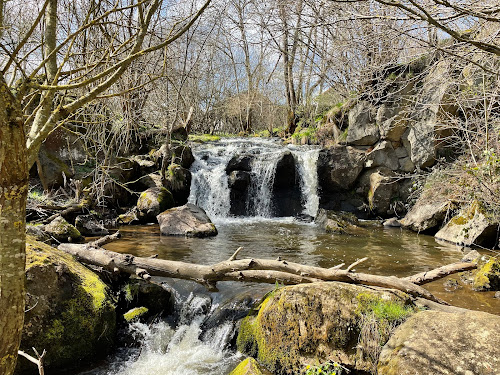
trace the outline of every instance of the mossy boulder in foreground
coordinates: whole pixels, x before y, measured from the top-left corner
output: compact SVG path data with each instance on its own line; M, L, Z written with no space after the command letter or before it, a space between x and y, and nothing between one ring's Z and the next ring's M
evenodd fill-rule
M98 356L104 356L112 347L114 341L116 326L115 308L107 287L97 275L78 262L70 255L35 240L28 236L27 245L26 288L27 288L25 321L22 338L21 349L31 354L34 346L38 351L46 350L45 364L49 368L75 367L81 361ZM18 373L25 371L33 372L33 365L20 357L18 364Z
M373 371L376 367L379 351L389 338L391 330L415 312L408 295L398 291L386 290L334 282L284 287L274 291L261 303L258 310L251 314L242 321L237 341L238 350L258 359L258 361L275 374L300 373L308 365L314 365L328 361L336 362L357 370L366 371Z
M490 291L488 290L499 291L500 289L500 261L497 257L492 257L478 270L474 277L473 284L473 289L477 291Z
M479 312L471 311L464 313L449 313L434 311L424 311L415 315L399 326L382 350L378 366L378 375L443 374L463 375L470 374L492 375L497 374L500 368L500 348L498 344L498 340L500 329L500 316Z

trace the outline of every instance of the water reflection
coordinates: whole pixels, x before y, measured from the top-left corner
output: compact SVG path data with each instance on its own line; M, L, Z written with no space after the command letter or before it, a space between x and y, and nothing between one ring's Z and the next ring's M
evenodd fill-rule
M238 247L243 246L244 250L240 253L240 257L248 257L274 259L280 256L287 260L324 267L332 267L341 263L349 264L365 256L369 260L357 266L357 271L383 275L407 276L460 260L464 254L454 245L436 242L433 237L414 233L396 228L383 228L372 223L365 223L365 228L356 235L333 235L324 233L314 225L297 222L290 218L265 220L253 218L251 219L226 219L216 222L220 235L207 239L176 237L160 237L158 226L133 226L120 228L123 235L122 239L105 246L110 250L129 253L139 256L150 256L157 253L159 258L206 264L212 264L229 258ZM500 314L500 300L494 299L492 293L472 293L467 287L453 292L447 292L443 286L443 279L425 286L438 296L456 305ZM242 291L249 286L234 283L233 287Z

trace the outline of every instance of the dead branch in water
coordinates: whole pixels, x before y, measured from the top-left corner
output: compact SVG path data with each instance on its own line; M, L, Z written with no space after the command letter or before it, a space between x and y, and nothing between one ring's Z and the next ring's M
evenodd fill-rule
M393 276L382 276L353 272L352 269L366 259L358 260L344 269L339 269L341 265L327 269L320 267L303 265L298 263L288 262L280 258L276 260L260 259L236 259L241 247L227 260L211 265L204 265L161 259L138 257L128 254L121 254L103 249L101 246L119 237L119 232L88 244L61 244L58 248L75 256L79 261L101 267L114 272L123 272L139 276L147 280L154 276L177 278L195 281L205 286L210 290L216 290L216 282L221 281L237 281L271 283L279 282L287 285L325 281L334 281L382 287L400 290L415 297L419 297L443 304L447 304L419 285L429 282L453 273L471 269L477 266L472 263L460 263L438 268L438 269L406 278L400 278Z

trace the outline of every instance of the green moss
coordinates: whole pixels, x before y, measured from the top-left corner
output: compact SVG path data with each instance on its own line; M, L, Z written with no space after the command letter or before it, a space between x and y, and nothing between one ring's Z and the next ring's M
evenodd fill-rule
M474 278L473 285L473 289L477 291L500 290L500 261L496 258L492 258L485 264L484 264L476 274Z
M145 316L149 312L148 308L144 307L137 307L130 310L126 313L123 316L126 321L130 323L131 322L136 321L140 319Z
M270 374L268 371L262 368L261 367L256 360L250 357L248 357L239 364L229 375L265 375Z
M385 321L389 323L393 323L400 324L415 312L414 308L411 306L406 306L400 301L385 300L379 297L369 293L361 293L356 297L359 303L356 313L360 315L373 315L379 322Z
M202 134L200 135L189 135L188 137L189 141L201 143L212 142L218 141L222 138L219 136L207 134Z

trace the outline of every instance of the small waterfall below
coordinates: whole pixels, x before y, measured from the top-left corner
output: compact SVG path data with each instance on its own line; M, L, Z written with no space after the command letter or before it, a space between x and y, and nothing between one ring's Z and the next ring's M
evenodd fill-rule
M193 148L195 161L191 168L192 176L191 192L189 202L201 206L214 221L234 217L250 217L265 218L306 215L315 217L319 206L317 172L317 161L320 149L309 146L291 146L283 145L280 140L273 139L229 138L216 142L198 145Z

